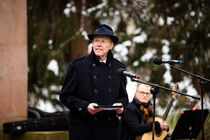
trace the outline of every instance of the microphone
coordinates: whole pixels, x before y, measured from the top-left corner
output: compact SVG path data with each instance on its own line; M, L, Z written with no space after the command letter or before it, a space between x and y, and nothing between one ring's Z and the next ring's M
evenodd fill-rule
M183 62L179 60L165 60L161 58L157 57L154 59L154 64L158 64L159 65L163 63L169 63L170 65L175 64L182 64Z
M123 76L127 76L131 78L140 79L140 76L127 72L124 68L119 68L117 71L117 72L120 76L125 75Z

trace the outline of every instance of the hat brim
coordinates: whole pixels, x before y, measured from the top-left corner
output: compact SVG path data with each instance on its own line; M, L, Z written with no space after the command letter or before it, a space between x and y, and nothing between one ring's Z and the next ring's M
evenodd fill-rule
M117 36L111 35L97 34L89 34L87 35L90 41L91 39L92 41L95 36L107 36L111 38L111 39L114 43L114 44L118 43L119 39Z

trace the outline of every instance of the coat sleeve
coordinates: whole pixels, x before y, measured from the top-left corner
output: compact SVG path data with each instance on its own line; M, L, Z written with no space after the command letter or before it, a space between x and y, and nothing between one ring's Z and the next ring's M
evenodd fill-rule
M124 107L128 104L128 97L127 93L126 88L127 81L125 76L124 75L121 79L120 84L119 96L117 102L122 103Z
M64 80L61 91L60 96L59 95L60 100L69 110L80 114L83 115L86 113L87 113L87 107L89 103L88 102L77 97L77 92L78 74L76 68L76 66L72 63L70 63L68 67L67 74Z
M152 121L151 123L147 123L143 124L141 123L141 119L138 118L142 118L141 117L139 113L138 114L136 108L132 107L134 106L127 106L127 108L125 110L124 114L123 121L127 127L131 131L137 136L141 135L147 132L151 132L152 130ZM155 128L160 128L160 126L158 122L155 122Z

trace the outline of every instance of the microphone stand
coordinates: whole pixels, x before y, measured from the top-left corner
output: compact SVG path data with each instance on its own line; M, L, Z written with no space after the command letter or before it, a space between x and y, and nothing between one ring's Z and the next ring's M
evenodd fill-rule
M154 84L141 81L134 78L131 78L132 83L133 82L136 82L144 84L149 85L152 87L150 91L150 92L153 96L153 117L152 132L152 140L154 140L154 136L155 122L155 114L156 100L156 96L159 91L159 88L163 89L168 91L177 93L181 95L188 96L195 99L199 100L201 98L199 97L198 97L190 95L185 94L178 91L175 91L169 88L164 87L157 84Z
M154 140L154 136L155 126L155 115L156 101L156 95L158 94L159 90L160 89L156 86L152 86L152 89L151 87L150 91L153 96L153 117L152 130L152 140Z
M204 123L204 119L203 118L204 114L203 103L204 87L204 85L210 83L210 80L199 76L184 70L180 68L178 68L170 64L170 67L175 69L184 73L192 76L198 79L200 79L201 94L201 110L202 114L201 112L201 118L202 124L205 124ZM204 133L204 125L203 125L202 126L202 140L205 140Z

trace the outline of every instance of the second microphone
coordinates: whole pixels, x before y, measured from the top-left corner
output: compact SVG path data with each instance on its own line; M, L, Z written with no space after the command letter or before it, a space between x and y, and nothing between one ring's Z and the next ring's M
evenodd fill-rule
M119 68L117 71L117 72L120 76L125 75L123 76L127 76L131 78L140 79L140 76L135 74L133 74L129 72L128 72L123 68Z

